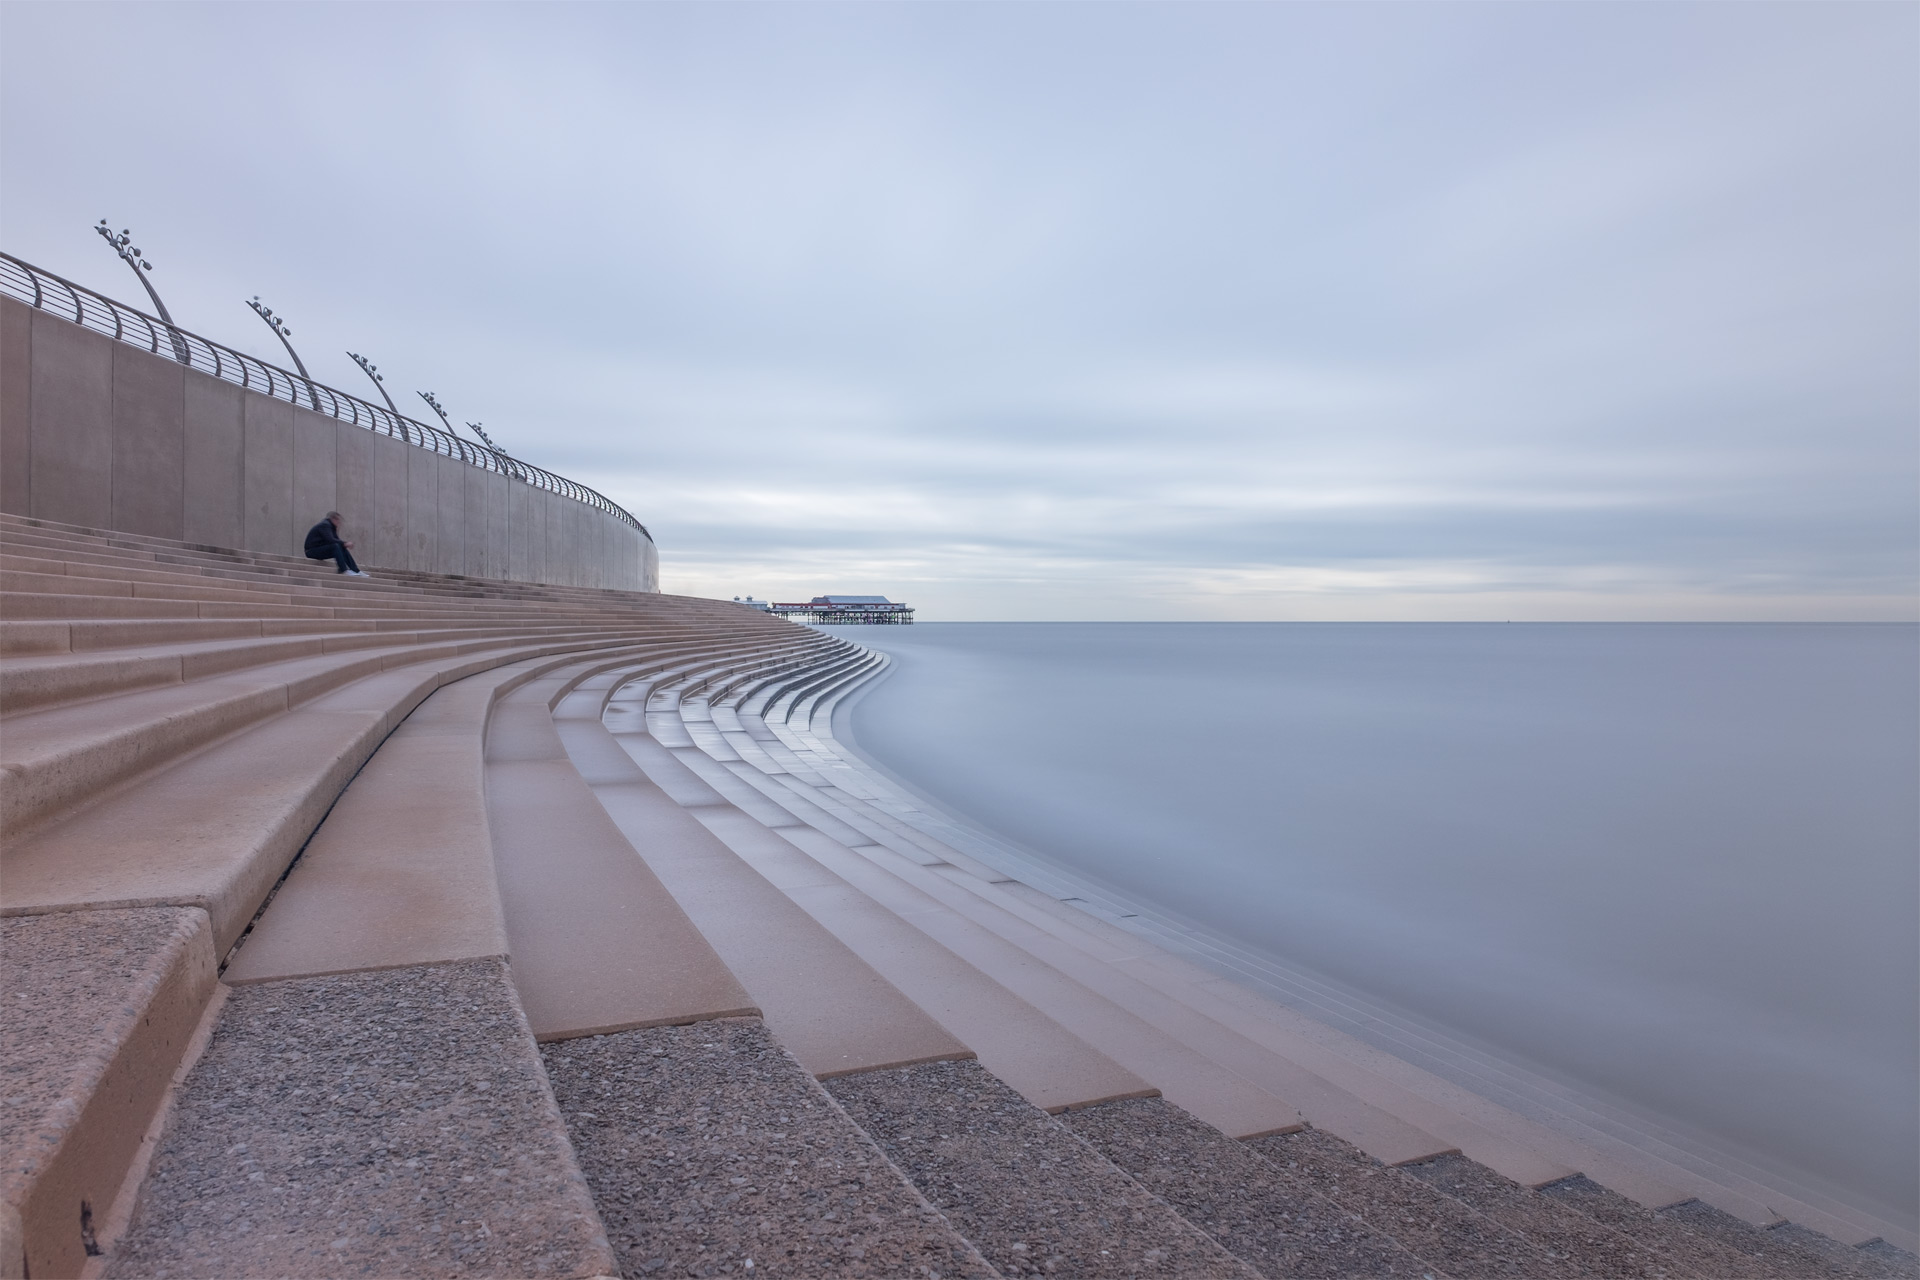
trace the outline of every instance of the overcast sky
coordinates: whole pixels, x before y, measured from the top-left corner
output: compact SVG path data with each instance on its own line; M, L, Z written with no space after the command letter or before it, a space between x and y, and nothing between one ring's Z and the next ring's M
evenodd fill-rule
M243 300L256 293L284 314L315 377L371 394L344 350L370 354L402 401L426 388L520 456L600 488L653 529L668 590L715 596L874 592L915 603L924 618L1912 618L1920 565L1920 8L1910 4L1407 4L47 5L0 7L0 248L134 303L140 289L88 228L102 216L132 229L179 324L282 360Z

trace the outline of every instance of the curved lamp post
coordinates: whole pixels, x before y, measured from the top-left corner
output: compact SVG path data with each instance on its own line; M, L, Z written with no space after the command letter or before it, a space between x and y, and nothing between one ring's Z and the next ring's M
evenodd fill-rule
M377 367L367 358L357 353L347 352L350 357L375 384L387 405L403 440L411 443L411 437L406 418L399 413L384 385L383 377L377 371Z
M103 217L94 229L130 268L143 285L160 319L167 326L171 345L177 362L188 365L192 364L188 347L146 274L152 270L152 264L144 259L138 247L131 247L130 231L124 229L116 235Z
M506 455L500 451L486 435L478 423L467 423L469 427L483 443L488 452L493 454L502 461L502 469L511 472L511 467ZM422 391L418 393L441 419L450 436L454 434L451 422L444 408L431 391Z
M315 411L319 411L317 394L301 360L290 344L290 330L278 316L255 295L248 304L280 339L305 384L310 405Z

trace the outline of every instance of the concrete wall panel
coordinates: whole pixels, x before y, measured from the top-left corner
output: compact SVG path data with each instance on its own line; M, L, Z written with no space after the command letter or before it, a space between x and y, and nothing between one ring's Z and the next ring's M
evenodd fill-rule
M507 536L506 577L515 580L530 580L530 553L529 532L534 490L528 485L516 482L510 486L507 507Z
M486 482L490 474L477 467L468 466L463 471L463 530L461 540L467 567L461 571L474 576L493 576L486 573L485 537L486 521L485 504L490 494Z
M0 510L21 515L30 514L30 473L32 309L11 298L0 298Z
M113 436L112 393L113 348L117 343L41 311L33 315L31 353L29 479L32 516L97 528L110 528Z
M341 511L350 531L345 537L356 544L355 555L363 564L376 562L373 558L378 552L378 524L375 512L375 493L373 467L373 445L376 438L365 429L346 423L325 419L334 432L334 506Z
M183 490L182 537L189 542L234 548L246 546L244 502L245 482L244 401L247 395L238 387L189 370L183 376Z
M408 548L405 562L397 567L426 572L434 571L439 519L438 487L439 471L436 457L417 448L408 446Z
M184 386L186 369L177 362L119 343L113 344L113 446L112 529L171 539L184 539Z
M303 408L291 407L294 446L292 523L288 534L296 546L302 544L306 530L331 510L342 509L336 499L336 421ZM357 542L358 538L348 535L348 540Z
M245 453L245 531L247 548L283 555L299 555L302 549L295 541L293 406L255 394L244 398Z
M513 489L525 487L518 482L497 474L489 474L486 479L487 495L485 504L486 526L484 560L485 576L497 579L506 579L508 571L508 532L509 510Z
M280 555L299 555L304 531L330 509L340 509L362 559L368 565L570 585L657 589L657 553L627 525L572 500L213 378L11 299L0 299L0 510L22 515Z
M369 432L374 478L372 552L374 557L361 562L399 569L407 567L410 552L408 471L410 455L418 451L403 441Z
M465 508L465 477L469 466L455 458L436 456L433 461L438 472L438 538L434 553L433 572L462 574L467 573L464 512Z

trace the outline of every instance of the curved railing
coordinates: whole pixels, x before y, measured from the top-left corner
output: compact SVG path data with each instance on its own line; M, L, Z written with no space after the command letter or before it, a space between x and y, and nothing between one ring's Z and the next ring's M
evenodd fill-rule
M456 436L191 333L9 255L0 252L0 293L78 324L234 384L403 441L574 500L623 521L652 540L644 525L626 510L591 488Z

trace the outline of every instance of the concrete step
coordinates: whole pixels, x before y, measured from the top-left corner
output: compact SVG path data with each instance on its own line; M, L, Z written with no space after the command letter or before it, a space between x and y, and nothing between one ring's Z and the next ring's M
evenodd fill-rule
M272 982L237 988L227 1001L208 1047L178 1093L125 1236L107 1247L105 1276L242 1276L599 1277L618 1271L503 963L492 959Z
M186 683L302 657L376 649L395 649L492 639L570 639L633 635L639 628L609 623L591 626L558 624L550 626L459 625L419 630L389 630L262 638L253 637L172 644L152 644L111 652L72 652L10 657L0 669L0 711L10 715L162 685Z
M825 1087L907 1178L1004 1276L1061 1275L1080 1277L1256 1277L1255 1271L1049 1116L975 1062L942 1062L834 1078Z
M805 825L778 832L840 878L890 910L1193 1113L1240 1138L1303 1124L1297 1105L1272 1088L1285 1075L1297 1082L1304 1074L1246 1042L1234 1046L1231 1067L1220 1062L1230 1030L1194 1017L1167 1000L1157 1004L1130 979L1093 959L1072 952L989 904L973 899L935 871L877 845L863 833L825 819L818 810L800 807L795 797L780 802ZM1406 1158L1436 1154L1448 1145L1382 1114L1373 1119L1377 1143ZM701 724L687 723L688 734L699 740Z
M1570 1263L1595 1280L1630 1277L1658 1280L1668 1277L1701 1274L1695 1269L1699 1259L1668 1254L1653 1241L1616 1230L1557 1200L1545 1196L1462 1156L1455 1155L1401 1167L1407 1174Z
M590 678L555 706L553 722L570 761L626 838L741 982L783 1044L816 1078L971 1054L971 1050L922 1011L745 862L638 768L601 724L600 711L605 691L626 676L624 670Z
M540 1051L624 1276L767 1275L839 1280L843 1277L993 1277L996 1271L915 1188L756 1019L726 1019L548 1043Z
M0 819L13 831L51 818L141 772L174 760L202 745L392 667L501 649L509 642L497 638L413 646L393 651L347 651L269 663L246 671L11 717L0 757Z
M570 674L541 676L506 694L496 704L486 726L485 797L516 984L539 1039L553 1040L647 1026L759 1013L750 997L622 834L569 761L552 723L551 702L567 691Z
M124 905L195 905L206 909L213 922L216 950L224 956L346 784L393 729L424 699L442 685L508 662L596 646L535 644L401 664L355 682L162 767L28 835L12 837L0 855L0 872L6 886L5 914Z
M1061 1122L1090 1146L1258 1272L1275 1280L1303 1278L1389 1277L1415 1280L1433 1274L1429 1264L1406 1251L1393 1237L1390 1224L1367 1224L1314 1190L1277 1176L1271 1165L1248 1148L1159 1098L1108 1103L1062 1114Z
M1046 1111L1151 1092L1151 1086L882 906L833 875L783 837L784 830L771 830L742 815L644 733L615 733L616 740L653 783L693 815L741 859L978 1056L998 1076Z
M1580 1266L1519 1235L1399 1169L1381 1165L1350 1144L1317 1130L1309 1129L1257 1139L1248 1145L1268 1162L1278 1183L1296 1193L1317 1192L1374 1229L1390 1229L1400 1245L1446 1276L1466 1278L1512 1277L1516 1280L1543 1280L1586 1275Z
M124 1183L216 985L214 940L206 912L192 908L160 908L53 913L0 919L0 989L7 1004L0 1050L0 1149L8 1153L0 1175L0 1210L13 1220L0 1273L17 1276L78 1276L111 1219Z

